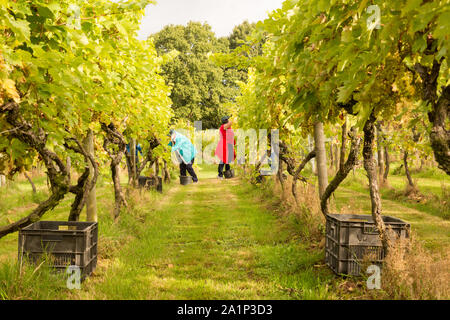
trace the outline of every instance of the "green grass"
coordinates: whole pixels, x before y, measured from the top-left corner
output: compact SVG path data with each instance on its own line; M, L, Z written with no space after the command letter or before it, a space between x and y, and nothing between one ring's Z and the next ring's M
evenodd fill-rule
M424 197L420 201L410 198L405 195L406 177L402 176L391 175L387 178L389 187L385 187L380 189L383 200L387 200L394 201L407 208L420 211L426 214L432 215L446 220L450 220L450 204L448 199L450 187L450 178L444 174L436 171L439 169L429 169L423 172L426 178L418 178L415 173L411 175L416 182L418 190ZM363 170L359 169L356 174L350 173L346 180L342 183L340 188L345 188L353 190L357 192L368 194L368 181Z
M276 216L261 206L261 192L248 185L241 185L239 180L217 181L216 166L199 166L197 169L202 183L184 187L176 184L162 195L151 193L143 196L131 195L128 208L123 211L119 222L115 224L110 215L113 201L111 185L105 182L97 188L99 219L99 256L97 271L83 283L81 291L71 291L64 288L64 281L58 277L57 282L47 267L35 272L34 265L27 266L27 272L17 273L17 232L0 240L0 286L1 297L7 299L324 299L339 298L332 288L337 279L327 268L314 266L323 264L323 250L311 250L307 244L300 244L291 237L291 233ZM68 195L54 211L45 214L44 220L66 220L73 197ZM12 205L32 203L32 199L17 200L32 189L24 191L25 183L10 186L9 191L15 190L14 194L7 193ZM13 220L26 214L31 210L25 206L7 214ZM37 184L44 190L44 180ZM1 211L0 216L4 217L6 213ZM21 284L13 287L14 282Z
M450 188L450 179L443 172L436 168L428 168L419 173L413 173L412 176L417 180L419 189L426 199L424 203L419 203L403 195L406 181L406 177L399 175L392 175L388 177L389 188L381 188L382 208L383 214L399 218L410 223L413 235L417 239L427 248L432 251L445 252L450 251L450 214L447 206L441 206L444 201L449 201L447 195L443 195L441 185ZM355 170L355 175L352 171L335 192L332 198L332 205L338 213L359 214L371 214L371 204L367 177L363 168ZM303 174L315 183L317 179L312 173L308 167ZM329 175L329 180L333 179L333 175ZM398 163L391 165L396 168ZM420 176L424 177L416 179Z
M324 249L299 236L302 228L294 218L277 216L274 205L279 199L277 195L273 195L270 182L264 189L254 187L238 179L220 181L216 179L216 166L202 166L196 167L201 182L195 185L179 186L177 180L170 186L165 185L163 195L152 192L132 193L129 199L129 207L123 210L119 222L115 223L110 214L113 207L113 196L112 187L106 176L97 187L99 222L99 250L97 271L82 284L82 289L71 291L65 288L64 280L55 276L44 265L36 271L36 266L26 266L19 275L17 263L17 232L0 240L0 299L349 299L364 296L363 292L348 292L340 288L347 280L335 276L324 264ZM448 250L450 243L450 222L420 209L413 209L400 202L383 199L384 213L401 218L411 223L415 235L429 248L435 250ZM335 195L335 206L339 212L370 213L370 201L364 177L359 171L355 178L350 174L348 179ZM29 212L34 200L28 195L27 182L22 181L10 186L2 195L10 202L0 209L0 222L6 216L13 221ZM68 195L57 208L44 216L44 220L66 220L73 196ZM40 191L45 192L45 179L37 183Z
M59 299L67 291L65 279L63 275L53 273L47 262L37 265L23 264L21 268L17 262L10 261L0 264L0 300L18 299L23 300L42 300Z
M137 232L137 237L133 240L113 259L109 263L109 267L98 281L93 278L83 291L75 293L77 298L114 299L322 299L338 298L330 288L336 277L326 268L319 269L314 266L323 262L323 252L311 250L305 245L292 240L288 231L283 227L275 216L261 207L257 192L251 187L239 184L237 180L221 181L215 180L215 167L201 167L200 173L201 181L198 185L177 186L161 208L144 214L145 228Z
M401 189L392 188L381 188L382 208L383 214L399 218L410 223L414 236L428 249L439 251L448 251L450 248L450 223L448 211L441 209L439 205L440 197L436 202L429 201L425 203L418 203L403 196ZM367 184L367 179L360 170L355 176L351 173L335 193L334 201L337 211L343 213L370 214L371 210L370 196ZM429 178L428 183L436 187L442 182ZM438 196L430 190L425 188L428 193L424 194L432 199ZM391 187L393 178L389 177L388 181Z
M437 250L441 250L445 251L450 249L450 221L443 219L403 205L395 201L383 199L382 204L383 214L399 218L411 224L412 231L416 238L423 243L426 248ZM357 191L353 189L340 188L335 195L335 204L338 212L344 213L361 214L370 214L371 210L370 198L368 191L363 190Z
M8 186L0 188L0 225L7 224L8 222L8 218L17 217L17 212L21 212L25 214L29 212L47 197L47 192L46 181L44 177L37 177L39 178L34 178L37 189L37 193L33 194L31 186L28 181L24 180L23 179L17 182L11 183Z
M441 170L437 168L428 168L428 167L419 172L415 169L411 169L411 175L413 179L416 183L418 188L422 193L431 195L442 196L442 185L450 189L450 178ZM396 172L401 163L397 162L392 164L391 165L390 174L388 178L389 184L392 187L398 190L404 190L406 183L406 178L404 169Z

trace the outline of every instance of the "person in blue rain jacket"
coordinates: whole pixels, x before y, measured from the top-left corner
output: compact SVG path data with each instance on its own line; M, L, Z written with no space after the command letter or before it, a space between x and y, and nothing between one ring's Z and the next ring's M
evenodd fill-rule
M132 167L131 169L131 161L130 163L131 157L130 145L129 142L126 146L126 160L128 171L129 176L131 176L132 172L131 174ZM139 169L139 152L142 156L143 154L142 148L140 144L138 144L136 145L135 157L136 171L140 170Z
M197 151L195 147L187 137L176 131L172 129L169 134L171 141L168 145L172 147L172 152L175 152L180 163L180 176L186 176L186 170L191 175L194 183L198 182L197 176L192 166L194 162Z

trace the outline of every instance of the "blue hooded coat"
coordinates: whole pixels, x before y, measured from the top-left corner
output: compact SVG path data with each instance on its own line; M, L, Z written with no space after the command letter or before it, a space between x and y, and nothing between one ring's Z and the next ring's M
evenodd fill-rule
M176 131L175 130L176 135L175 140L175 146L174 144L173 146L171 141L168 145L172 147L172 151L178 151L186 163L190 163L194 159L197 152L195 146L191 143L189 139L180 133Z

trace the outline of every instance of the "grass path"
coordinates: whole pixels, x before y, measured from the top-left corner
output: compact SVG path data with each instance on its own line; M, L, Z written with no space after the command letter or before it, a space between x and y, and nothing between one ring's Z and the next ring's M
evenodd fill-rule
M163 194L134 191L130 194L129 207L121 213L120 223L115 223L109 214L112 210L113 196L110 184L104 183L98 190L100 224L98 265L95 273L83 283L81 290L67 290L65 282L57 283L44 273L37 279L32 276L35 271L31 269L28 277L17 277L17 232L0 240L0 293L9 298L50 299L355 299L367 297L364 291L354 290L355 285L340 277L336 277L324 263L324 249L317 244L305 243L298 239L298 225L286 218L277 217L274 202L267 198L269 193L244 183L238 179L219 181L216 177L216 167L201 166L199 170L200 184L181 186L175 181ZM413 232L430 250L447 252L450 248L450 221L417 209L406 207L400 202L383 199L383 214L401 218L411 223ZM349 185L340 187L334 198L337 212L368 214L370 210L369 192L364 192L364 186ZM15 219L26 214L31 199L20 201L26 209L10 210L11 205L19 202L11 193L5 194L15 201L4 202L7 218ZM46 220L65 220L72 198L68 197L54 210L46 216Z
M236 180L218 181L213 170L200 173L200 184L185 186L175 186L158 207L143 214L144 228L138 232L136 237L122 248L118 254L108 260L100 260L96 275L86 281L81 291L71 293L71 298L92 299L316 299L337 298L330 288L335 278L323 264L323 251L311 249L293 240L289 233L271 213L262 208L260 201Z
M439 251L446 251L450 250L450 221L427 213L423 211L411 208L396 201L389 200L382 198L383 215L392 216L401 219L410 223L413 233L427 248ZM338 210L342 213L370 214L371 206L369 192L362 193L348 188L340 188L336 196L339 203Z

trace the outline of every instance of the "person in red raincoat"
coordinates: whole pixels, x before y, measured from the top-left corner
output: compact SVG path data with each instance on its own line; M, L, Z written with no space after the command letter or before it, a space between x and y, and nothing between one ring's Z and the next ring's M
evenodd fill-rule
M230 163L233 163L236 156L235 149L235 144L234 133L231 127L232 123L229 119L231 118L227 116L222 118L222 124L219 130L220 132L220 139L216 149L215 154L220 160L220 163L218 167L218 178L223 180L223 169L230 170Z

